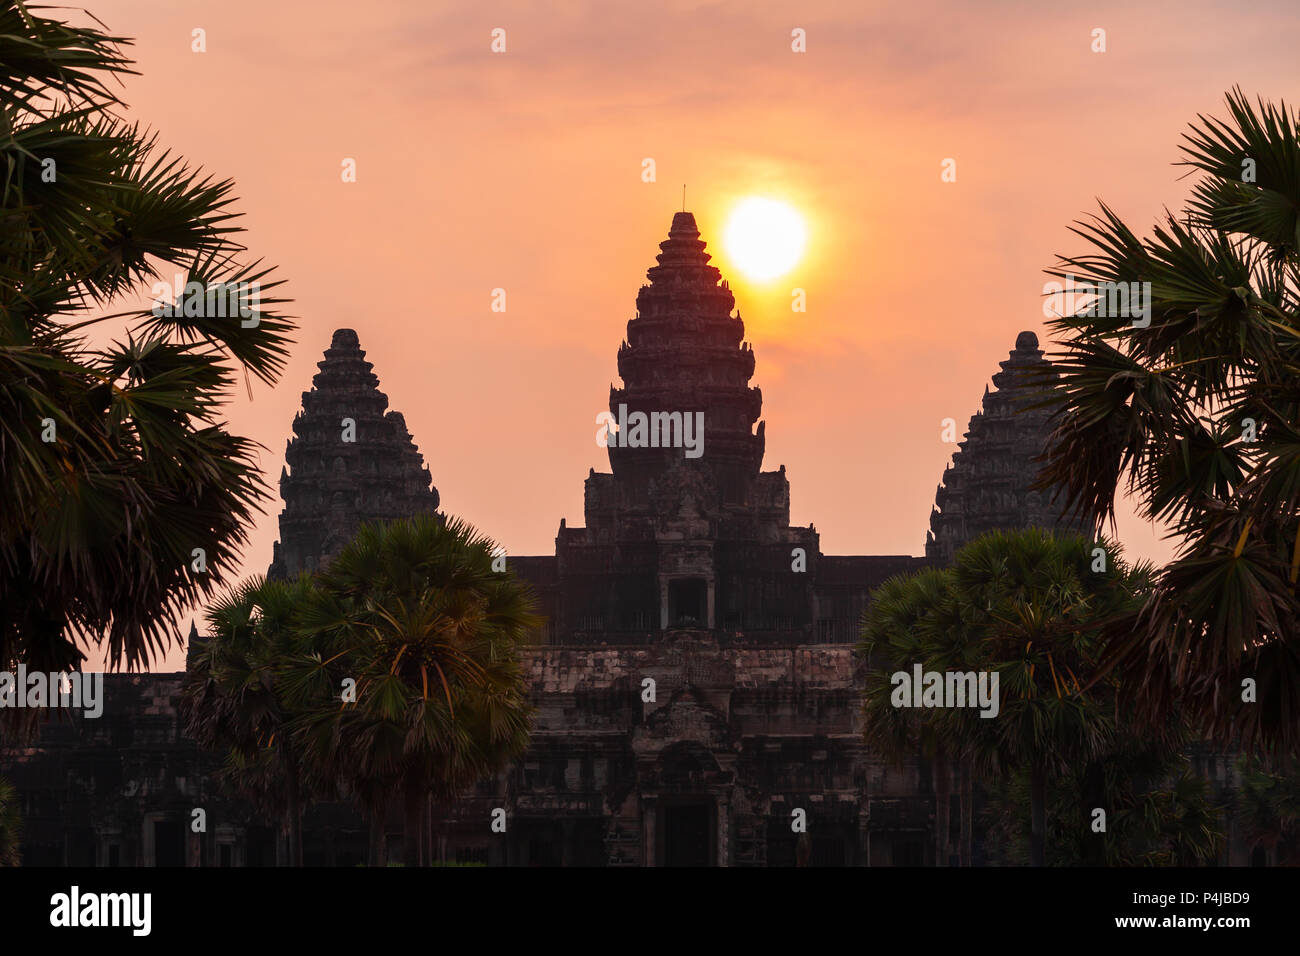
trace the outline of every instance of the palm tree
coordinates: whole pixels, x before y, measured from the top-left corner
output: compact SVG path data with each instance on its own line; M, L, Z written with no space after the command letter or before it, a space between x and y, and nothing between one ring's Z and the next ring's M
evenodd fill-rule
M1145 564L1131 569L1111 543L1031 528L1023 531L988 533L967 545L957 554L953 571L967 627L947 639L960 645L961 659L972 669L997 672L1003 700L996 720L974 719L966 712L958 727L971 735L970 745L985 756L990 769L1027 771L1030 789L1032 866L1046 865L1046 815L1048 779L1072 766L1086 767L1082 781L1099 797L1098 772L1116 741L1119 716L1114 706L1114 682L1100 678L1101 626L1135 606L1147 585L1151 570Z
M1199 116L1184 137L1182 163L1201 175L1182 214L1166 213L1149 238L1141 239L1108 207L1073 230L1093 247L1088 255L1061 258L1051 274L1092 283L1124 283L1126 290L1150 289L1141 316L1105 305L1056 318L1051 324L1065 350L1055 368L1056 423L1045 458L1042 487L1061 486L1068 508L1100 527L1114 520L1115 498L1125 489L1147 519L1167 521L1180 545L1144 606L1110 628L1108 657L1126 672L1132 693L1124 706L1159 726L1183 699L1203 732L1289 754L1300 745L1300 376L1300 147L1296 114L1284 104L1251 103L1239 89L1227 95L1228 119ZM1247 678L1258 681L1255 698L1242 690Z
M1167 785L1138 794L1129 793L1121 796L1113 821L1114 836L1106 862L1115 866L1198 866L1213 865L1224 840L1219 821L1219 809L1209 798L1207 780L1186 769Z
M941 570L927 570L911 576L899 576L885 582L874 594L863 621L863 639L858 649L868 662L863 708L865 740L876 750L899 765L919 753L930 760L935 798L935 866L947 866L949 857L951 786L950 759L952 740L940 732L939 724L928 711L895 708L891 702L891 675L900 671L910 673L913 663L925 663L931 652L928 641L934 632L934 620L952 604L952 572Z
M19 0L0 0L0 350L0 601L0 661L21 660L44 671L79 667L78 636L107 647L111 666L143 667L167 645L178 612L212 592L245 538L247 521L266 493L252 442L227 432L219 411L238 375L274 384L282 368L292 322L278 315L270 269L242 262L230 181L216 181L159 146L157 136L119 118L124 105L112 87L131 70L124 39L36 14ZM187 292L172 301L177 280ZM149 297L160 300L156 308L138 304Z
M0 867L13 867L21 864L21 837L22 831L17 790L7 781L0 777Z
M280 672L286 660L298 651L299 633L292 627L296 616L307 601L313 585L306 576L287 582L255 577L224 596L208 610L209 637L201 642L187 669L181 708L188 734L207 748L226 750L227 758L223 776L264 811L283 817L291 865L302 866L302 806L317 777L310 774L288 724L298 713L288 704Z
M1053 850L1052 861L1054 865L1163 866L1212 865L1223 843L1217 807L1209 797L1206 781L1192 773L1187 756L1160 744L1154 746L1128 729L1105 760L1100 797L1090 792L1084 770L1068 771L1056 778L1046 807L1046 828ZM992 855L1003 865L1023 865L1030 861L1030 840L1021 815L1029 793L1028 774L1021 772L990 781L991 790L984 813ZM1092 831L1092 811L1099 806L1107 811L1105 835Z
M474 783L502 768L525 747L532 722L519 651L537 623L529 590L510 573L492 571L494 543L462 521L423 517L365 527L318 579L319 590L306 606L299 625L308 643L289 663L289 687L303 711L295 730L309 758L318 766L331 768L368 806L373 820L386 813L388 794L395 791L402 797L405 865L420 865L427 801L449 802ZM345 698L345 681L353 682L355 703Z
M1130 608L1145 588L1150 569L1128 567L1111 544L1032 529L1014 532L992 532L959 550L953 568L890 581L875 594L868 614L864 648L879 661L867 678L864 711L868 740L895 756L919 745L932 751L960 755L961 764L985 776L1025 773L1028 779L1032 865L1046 865L1048 781L1074 765L1089 767L1083 778L1097 800L1097 775L1115 738L1113 690L1107 682L1096 683L1101 626ZM996 719L983 718L972 708L900 710L889 704L888 674L920 662L925 670L995 673L999 680L999 711ZM1098 547L1105 556L1105 571L1093 572ZM940 835L940 846L946 846L946 831Z

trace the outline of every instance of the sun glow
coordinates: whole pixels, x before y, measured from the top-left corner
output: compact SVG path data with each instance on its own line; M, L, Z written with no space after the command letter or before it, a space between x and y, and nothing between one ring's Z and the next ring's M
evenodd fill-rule
M731 214L724 237L725 245L729 257L747 277L760 281L774 279L790 271L799 261L803 253L807 236L803 220L793 208L783 202L751 196L739 203Z

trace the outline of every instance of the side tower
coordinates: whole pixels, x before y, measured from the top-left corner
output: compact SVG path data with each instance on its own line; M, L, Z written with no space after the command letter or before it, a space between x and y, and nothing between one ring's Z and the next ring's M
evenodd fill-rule
M968 430L938 488L926 540L926 558L947 566L962 545L988 531L1034 527L1078 530L1078 524L1064 520L1059 504L1052 504L1051 495L1031 489L1041 467L1035 459L1043 452L1050 429L1050 409L1036 406L1047 396L1044 372L1050 367L1033 331L1022 331L1008 359L1000 363L1001 371L993 375L994 391L985 390L981 409L970 419Z
M286 504L279 518L281 540L276 543L269 576L282 578L317 569L336 555L364 522L403 518L422 513L437 513L440 498L400 412L386 411L388 402L353 329L337 329L309 391L302 393L302 409L293 420L294 437L286 443L286 467L280 477L280 494Z
M609 473L590 473L585 486L585 528L561 528L557 538L558 630L566 639L638 642L664 630L687 629L769 641L809 638L816 613L812 586L819 543L813 529L789 527L789 487L783 470L761 472L764 443L760 389L748 385L756 364L731 292L707 253L692 213L675 213L668 235L637 296L637 310L617 355L623 388L610 387ZM792 552L802 547L808 574L791 574Z

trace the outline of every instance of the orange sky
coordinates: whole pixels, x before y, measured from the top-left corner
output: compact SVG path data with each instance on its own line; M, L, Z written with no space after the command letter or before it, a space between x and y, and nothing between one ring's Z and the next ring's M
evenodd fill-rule
M560 518L581 525L583 478L609 464L593 437L638 288L688 184L688 204L735 294L754 346L767 426L767 469L787 466L794 524L816 523L826 554L921 554L936 483L954 448L939 441L942 418L965 424L1020 329L1044 333L1041 294L1054 254L1083 250L1066 227L1103 198L1140 231L1187 194L1176 143L1197 112L1223 114L1222 93L1236 83L1251 95L1298 100L1295 3L1166 3L908 2L865 11L862 3L399 3L89 0L110 31L134 37L138 75L125 81L129 112L190 160L237 183L250 252L280 266L302 328L281 384L231 396L233 429L263 443L267 478L278 477L291 421L335 327L354 327L394 408L404 413L448 512L465 516L516 554L550 554ZM728 209L749 194L786 200L802 212L810 230L801 266L767 287L746 282L720 248ZM253 531L245 571L265 572L277 534L278 499ZM1147 525L1129 518L1119 528L1130 553L1160 559L1169 549ZM808 313L790 312L790 288L807 290ZM489 52L492 28L506 29L507 53ZM489 310L494 287L507 289L507 313ZM344 157L357 160L357 183L340 181ZM790 51L793 28L807 31L807 53ZM192 29L206 30L207 53L191 53ZM657 183L641 182L643 158L656 159ZM957 182L940 182L940 163L956 159ZM1092 53L1092 29L1105 28L1107 52ZM184 655L174 650L158 668L179 669Z

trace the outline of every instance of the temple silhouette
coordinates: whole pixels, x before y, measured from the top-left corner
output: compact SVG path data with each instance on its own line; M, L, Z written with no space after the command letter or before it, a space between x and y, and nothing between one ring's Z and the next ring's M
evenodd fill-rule
M926 759L890 766L864 747L860 723L862 667L854 648L871 591L891 576L949 562L960 545L986 530L1062 523L1050 499L1031 488L1047 433L1047 412L1037 407L1046 362L1033 332L1020 333L943 475L921 555L822 555L815 528L791 526L786 469L763 471L762 392L750 384L757 363L727 283L712 264L691 212L679 212L641 289L616 360L623 385L609 391L610 418L630 422L639 412L660 441L609 441L609 471L586 476L583 528L559 522L553 555L507 557L508 569L533 585L546 623L524 658L537 718L529 749L506 771L465 795L438 826L446 859L502 865L921 865L934 863L934 798ZM104 718L75 724L51 722L5 772L25 796L26 861L112 865L270 865L285 854L273 823L216 790L209 776L221 760L186 739L176 710L182 674L108 675ZM286 577L327 564L363 522L437 512L440 497L402 416L389 408L355 331L337 330L293 424L279 487L284 503L270 574ZM309 865L352 865L366 860L367 827L349 806L315 805L305 814L304 850ZM688 419L703 423L701 453L693 458L678 440ZM193 835L185 824L194 805L206 806L210 832ZM1227 759L1199 768L1220 787L1231 785ZM493 834L488 823L497 807L507 810L508 831ZM400 859L400 824L394 818L389 855Z
M1046 363L1033 333L1022 332L940 487L924 556L823 556L814 527L791 527L786 469L763 471L762 391L750 384L757 363L727 282L712 264L691 212L678 212L640 291L616 359L623 385L609 390L610 418L625 422L640 413L654 433L629 444L609 434L609 473L590 472L585 483L584 528L559 522L553 556L509 556L508 567L532 585L548 623L526 660L538 719L529 751L509 772L483 784L456 807L444 852L458 859L517 865L793 865L800 850L791 815L802 809L807 823L803 852L814 865L922 863L931 852L932 801L923 765L899 770L875 761L860 741L856 640L871 590L890 577L947 560L964 541L989 528L1055 524L1060 515L1030 486L1047 431L1047 412L1025 408L1043 387L1029 374ZM337 330L297 419L280 486L285 502L273 575L312 570L333 556L361 522L434 508L438 497L399 416L390 411L353 330ZM686 455L673 425L698 416L703 424L702 454ZM497 806L508 810L508 833L495 838L484 823ZM338 423L346 415L357 421L357 442L341 447Z

